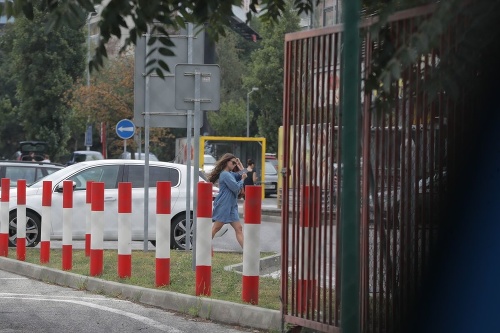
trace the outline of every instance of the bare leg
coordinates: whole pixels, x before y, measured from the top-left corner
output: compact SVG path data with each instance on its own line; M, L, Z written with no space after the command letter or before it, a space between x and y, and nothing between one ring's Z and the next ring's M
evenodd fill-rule
M222 228L223 224L222 222L217 222L217 221L212 224L212 239L213 239L216 233Z
M242 248L243 248L243 239L244 241L243 234L243 229L241 223L238 221L230 223L233 228L234 228L236 236L236 238Z

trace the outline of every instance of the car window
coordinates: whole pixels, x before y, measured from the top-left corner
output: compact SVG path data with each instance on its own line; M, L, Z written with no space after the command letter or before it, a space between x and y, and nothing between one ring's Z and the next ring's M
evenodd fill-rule
M47 175L49 175L61 169L55 168L45 168L44 170L46 171Z
M204 155L204 164L215 164L216 162L215 158L213 156L209 155Z
M86 190L87 181L91 180L97 182L105 182L105 189L112 189L117 188L119 171L119 165L107 165L105 166L99 166L87 169L80 172L67 179L75 182L76 184L75 190Z
M277 174L277 171L273 164L270 162L266 161L265 164L265 174L268 175L272 175Z
M17 186L17 180L22 179L26 180L27 184L33 183L36 179L36 172L37 168L30 167L14 166L9 166L5 167L5 177L10 179L11 186Z
M149 187L156 187L157 181L170 181L172 187L177 186L179 182L180 175L178 170L174 168L167 167L163 167L149 166ZM129 165L128 168L128 182L131 182L133 188L144 188L144 165Z

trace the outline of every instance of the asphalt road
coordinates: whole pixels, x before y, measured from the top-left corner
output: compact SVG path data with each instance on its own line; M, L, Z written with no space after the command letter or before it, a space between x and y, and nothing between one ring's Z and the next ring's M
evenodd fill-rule
M256 331L214 323L205 319L187 317L176 313L127 301L49 284L0 270L0 332L33 332L42 333L65 332L80 333L95 332L112 333L135 332L161 332L180 333L184 332L229 333Z

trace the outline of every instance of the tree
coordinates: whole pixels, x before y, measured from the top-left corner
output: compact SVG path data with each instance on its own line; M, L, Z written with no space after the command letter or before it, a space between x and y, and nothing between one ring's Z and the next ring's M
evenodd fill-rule
M282 125L283 119L283 79L284 57L284 34L300 30L299 19L291 6L287 6L282 18L275 25L268 22L262 24L262 29L260 32L263 38L261 49L254 52L251 57L250 71L249 76L244 79L245 87L249 92L254 86L260 89L252 94L253 107L251 114L257 114L257 120L259 135L265 137L268 152L276 152L278 140L278 128Z
M51 156L55 159L65 153L65 146L60 142L66 142L69 137L69 129L66 123L69 113L69 109L63 100L63 95L83 73L85 66L85 41L82 31L63 24L58 30L53 30L47 33L45 29L49 17L47 13L35 10L32 21L19 17L6 32L5 43L9 46L5 60L11 67L11 79L8 83L10 88L15 87L15 96L9 95L12 107L10 111L6 108L3 115L19 120L24 135L22 139L46 141L49 145Z
M221 103L220 111L216 112L208 112L208 118L210 123L217 135L232 136L245 136L246 130L246 119L245 102L242 100L235 101L231 100L230 101Z
M123 151L123 140L117 137L114 126L120 119L132 119L134 115L134 58L129 56L122 56L108 60L100 71L92 75L91 84L87 85L81 81L72 88L67 94L68 102L72 109L72 116L70 120L72 137L72 144L74 149L82 149L86 124L93 124L96 129L103 121L106 125L107 149L110 157L118 157ZM169 140L173 139L169 129L163 128L151 128L150 138L151 150L162 160L172 159L175 153L174 148L165 151L164 147L168 146ZM135 152L137 146L135 140L127 140L127 150Z
M102 11L99 26L101 37L94 57L91 63L91 67L99 68L104 65L104 60L107 56L106 44L114 37L120 39L127 29L129 37L124 40L122 51L128 50L130 46L136 44L137 38L148 32L148 24L152 25L153 33L168 36L159 38L163 45L158 51L165 56L173 54L170 48L174 45L170 40L168 31L175 31L180 26L184 26L186 21L191 22L199 26L206 25L208 34L216 41L219 35L225 35L224 27L229 27L232 14L232 5L241 6L241 0L222 1L216 0L194 1L181 0L175 2L156 0L143 1L134 0L126 2L118 1L108 1ZM46 25L50 28L65 23L72 23L87 16L81 12L82 7L87 13L94 12L97 5L102 6L102 0L85 0L63 1L45 0L41 1L21 0L12 0L0 5L0 14L8 17L25 15L28 19L33 19L37 6L43 10L47 10L53 14L51 21ZM251 0L247 18L248 22L257 12L257 8L261 8L260 19L266 22L277 21L285 9L286 0ZM298 14L304 12L308 13L319 0L293 1ZM157 74L163 77L163 70L169 70L166 62L154 60L155 66L150 67L150 71L156 70ZM152 37L151 43L159 37Z

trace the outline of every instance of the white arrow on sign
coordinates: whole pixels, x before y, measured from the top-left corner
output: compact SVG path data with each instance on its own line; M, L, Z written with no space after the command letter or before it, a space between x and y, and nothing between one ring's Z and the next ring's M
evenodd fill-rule
M118 130L121 131L134 131L134 127L119 127Z

